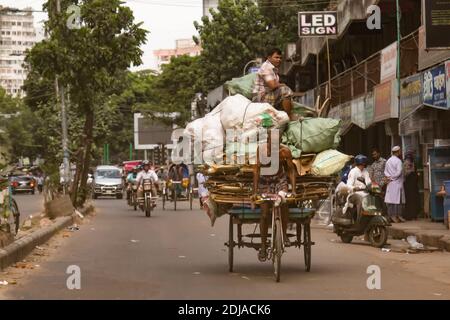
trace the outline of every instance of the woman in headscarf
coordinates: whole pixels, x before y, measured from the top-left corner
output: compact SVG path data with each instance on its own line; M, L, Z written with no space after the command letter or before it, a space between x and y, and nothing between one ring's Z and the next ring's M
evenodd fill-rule
M415 154L414 150L410 150L405 154L404 167L404 175L405 205L405 210L404 215L405 219L409 220L413 220L417 219L419 212L420 208L419 197L418 176L415 164L414 156Z

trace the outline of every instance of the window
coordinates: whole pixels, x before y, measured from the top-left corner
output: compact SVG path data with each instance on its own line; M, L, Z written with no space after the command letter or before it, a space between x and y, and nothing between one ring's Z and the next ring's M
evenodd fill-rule
M14 27L16 24L16 22L14 21L11 23Z
M21 22L17 22L18 27L19 26L23 24Z

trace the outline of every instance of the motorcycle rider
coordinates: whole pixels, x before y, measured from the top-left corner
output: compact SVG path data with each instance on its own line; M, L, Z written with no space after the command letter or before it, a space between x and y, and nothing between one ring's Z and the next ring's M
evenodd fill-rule
M364 191L366 187L372 184L368 170L366 169L367 165L368 159L365 155L359 155L355 156L355 164L354 168L350 170L346 184L347 190L343 190L339 191L340 193L345 192L352 194L347 199L346 203L344 207L343 212L345 214L348 208L353 206L350 203L358 205L361 201L361 196L364 196ZM357 210L353 210L353 219L356 220ZM364 183L358 180L362 178L364 179Z
M366 169L367 165L368 159L365 155L359 155L355 156L355 167L349 171L347 182L347 186L353 189L357 188L358 189L364 189L371 184L370 176L368 170ZM357 179L362 177L364 179L366 185Z
M142 199L144 196L142 183L144 179L151 179L152 181L152 196L156 196L157 194L157 189L158 177L154 170L151 170L150 167L151 166L149 160L144 160L142 166L143 164L143 169L137 176L136 180L138 187L137 195L138 199Z
M136 183L138 172L138 168L136 165L128 175L126 179L126 181L128 185L127 190L127 200L129 200L131 196L132 186L132 185Z

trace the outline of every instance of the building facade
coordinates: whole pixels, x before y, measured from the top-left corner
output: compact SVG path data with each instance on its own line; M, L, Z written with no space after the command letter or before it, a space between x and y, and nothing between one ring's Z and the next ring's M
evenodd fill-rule
M156 59L157 65L158 70L160 71L162 65L169 63L172 57L178 57L183 55L187 55L192 57L200 55L201 51L201 47L195 44L195 42L191 39L177 39L176 42L175 49L164 49L156 50L153 52Z
M27 75L23 65L26 50L31 48L37 41L36 30L34 26L34 18L31 12L15 12L6 10L0 6L0 86L4 88L8 94L15 96L19 96L23 95L22 87ZM31 10L31 7L24 10Z
M287 78L289 85L296 90L299 101L311 107L315 105L318 98L322 102L329 97L328 117L340 119L343 125L341 151L351 155L362 154L370 155L371 147L378 147L385 158L389 157L392 146L401 145L404 151L414 154L419 178L418 183L421 197L421 208L423 215L439 222L443 218L442 199L436 196L443 186L443 181L450 180L450 90L450 50L430 50L426 47L425 24L424 18L428 13L421 0L400 0L400 50L397 41L397 10L395 1L381 0L365 0L361 1L339 0L336 8L328 8L337 12L338 35L329 39L329 56L327 52L327 41L325 37L300 38L296 45L296 52L286 57L282 70ZM381 13L381 29L368 29L367 24L371 5L378 5ZM328 71L328 58L330 67Z
M8 94L15 96L21 96L23 93L21 88L26 77L26 72L22 65L25 58L25 51L33 46L36 42L36 31L34 25L34 18L32 12L14 12L2 11L0 6L0 85L5 89Z
M203 0L203 16L207 16L210 18L211 18L210 9L216 9L218 6L219 0Z

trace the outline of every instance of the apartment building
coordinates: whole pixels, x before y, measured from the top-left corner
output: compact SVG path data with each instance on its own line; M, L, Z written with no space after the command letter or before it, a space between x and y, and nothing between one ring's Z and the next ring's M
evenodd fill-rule
M153 52L156 59L157 65L158 70L161 71L161 66L169 63L171 58L181 56L183 55L196 56L200 55L201 47L195 44L195 42L191 39L176 39L175 49L164 49L156 50Z
M26 76L26 72L23 66L26 50L31 48L37 41L36 30L34 26L34 18L30 7L20 11L0 6L0 86L4 88L8 94L15 96L19 96L23 95L22 88Z

